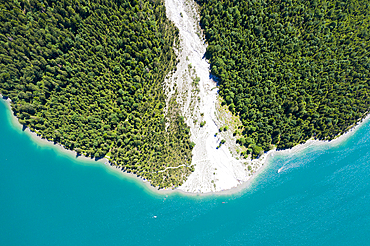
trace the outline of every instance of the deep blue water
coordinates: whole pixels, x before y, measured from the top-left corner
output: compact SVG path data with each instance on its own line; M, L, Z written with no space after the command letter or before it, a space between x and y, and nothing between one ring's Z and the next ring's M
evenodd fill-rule
M57 148L38 145L25 133L11 124L10 115L4 104L0 104L0 245L370 245L370 122L361 125L351 137L339 144L333 145L311 146L296 154L275 155L265 169L248 188L235 195L189 196L178 194L165 195L153 193L138 181L118 174L102 164L87 161L83 162L60 152ZM279 174L275 171L283 166L283 171Z

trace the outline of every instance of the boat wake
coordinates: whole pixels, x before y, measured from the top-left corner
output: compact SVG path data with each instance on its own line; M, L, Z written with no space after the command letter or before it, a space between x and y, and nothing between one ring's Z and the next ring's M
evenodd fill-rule
M282 167L278 169L277 172L277 173L281 173L282 172L284 167Z

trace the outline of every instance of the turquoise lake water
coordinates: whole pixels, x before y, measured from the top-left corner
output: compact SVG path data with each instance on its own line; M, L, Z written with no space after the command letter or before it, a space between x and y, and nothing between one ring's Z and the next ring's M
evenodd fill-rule
M55 147L41 146L33 142L29 135L11 124L10 113L2 101L0 107L0 245L370 245L370 122L361 125L350 138L336 145L311 146L296 154L275 155L270 161L267 168L243 191L233 195L189 196L174 193L167 195L153 193L140 182L130 177L124 177L104 165L91 161L80 161L63 153ZM279 174L275 171L283 166L283 171Z

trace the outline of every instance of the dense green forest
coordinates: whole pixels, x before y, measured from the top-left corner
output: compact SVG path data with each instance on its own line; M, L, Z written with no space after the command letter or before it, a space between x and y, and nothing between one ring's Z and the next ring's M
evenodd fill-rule
M244 155L251 153L255 156L275 146L279 149L290 148L311 138L330 140L347 130L368 112L370 100L369 93L370 86L369 77L370 61L369 57L370 17L370 2L354 0L249 0L235 1L198 0L201 7L201 22L208 44L206 56L210 59L212 73L219 78L220 94L232 112L239 115L243 125L235 134L239 134L239 142L248 148Z
M167 118L164 114L165 98L163 87L164 78L176 66L176 58L172 47L179 32L166 17L163 1L157 0L0 0L0 93L12 100L12 108L20 123L28 127L42 137L60 144L80 154L97 158L109 156L112 164L120 166L124 170L150 180L153 185L161 188L181 185L192 170L190 166L192 145L189 140L189 130L175 108L169 108Z

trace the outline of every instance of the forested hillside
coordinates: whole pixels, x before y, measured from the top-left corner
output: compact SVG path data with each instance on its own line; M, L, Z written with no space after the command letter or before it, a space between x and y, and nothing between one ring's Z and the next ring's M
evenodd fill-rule
M151 181L154 186L162 187L179 186L191 172L191 145L189 141L189 130L174 108L169 110L171 121L167 130L164 112L165 100L163 86L164 77L176 66L176 58L172 48L178 30L166 18L164 4L159 0L43 0L0 0L0 93L12 100L12 107L20 123L28 127L42 137L56 142L83 155L99 158L109 155L112 163Z
M201 7L201 22L209 45L206 54L210 60L213 74L219 77L220 94L233 112L239 115L244 127L234 134L240 135L239 142L249 148L244 154L251 153L255 156L277 145L279 149L289 148L312 137L319 139L331 139L344 132L368 112L370 100L369 93L370 45L369 41L370 1L340 0L327 1L323 0L250 0L234 1L198 0Z

